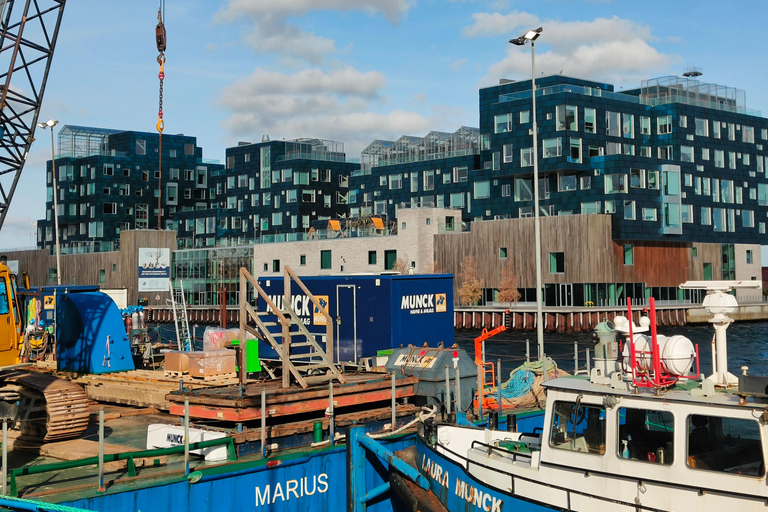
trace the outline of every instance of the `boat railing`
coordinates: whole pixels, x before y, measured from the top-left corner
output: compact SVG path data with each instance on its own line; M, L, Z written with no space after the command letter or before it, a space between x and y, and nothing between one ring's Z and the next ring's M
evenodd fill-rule
M35 465L16 468L10 471L10 496L17 497L18 493L17 479L19 476L53 472L79 467L97 465L101 463L99 455L91 457L56 463ZM102 459L103 463L119 461L123 460L127 461L127 476L132 477L137 476L135 459L149 458L175 454L184 454L187 447L183 445L149 450L122 452L113 454L104 454ZM188 446L189 451L217 446L227 446L227 460L236 461L237 457L233 437L225 437L199 442L190 442Z
M499 452L499 454L507 456L511 454L513 462L517 462L518 458L524 459L523 462L532 463L532 454L505 448L500 446L486 443L477 440L472 442L471 449L474 449L479 446L486 451L489 456L494 452Z

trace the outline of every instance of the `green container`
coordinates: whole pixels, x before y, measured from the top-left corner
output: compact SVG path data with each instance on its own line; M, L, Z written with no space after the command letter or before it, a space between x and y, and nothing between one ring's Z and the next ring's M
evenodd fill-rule
M249 339L246 343L246 373L261 372L261 366L259 356L259 339ZM239 340L232 340L232 346L239 346Z
M321 442L323 439L323 435L322 422L318 421L314 423L314 428L313 432L314 436L314 442L317 443Z

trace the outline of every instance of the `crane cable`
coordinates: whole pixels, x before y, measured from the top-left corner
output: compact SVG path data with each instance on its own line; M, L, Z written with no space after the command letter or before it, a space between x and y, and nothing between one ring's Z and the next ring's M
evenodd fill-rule
M159 81L159 96L158 119L156 127L159 134L158 187L158 198L157 229L159 232L162 228L161 222L162 210L161 202L162 194L162 133L164 128L163 111L163 91L165 55L166 43L166 31L163 23L164 7L164 0L160 0L160 5L157 16L158 22L156 29L156 43L158 51L157 61L159 65L159 71L158 75Z

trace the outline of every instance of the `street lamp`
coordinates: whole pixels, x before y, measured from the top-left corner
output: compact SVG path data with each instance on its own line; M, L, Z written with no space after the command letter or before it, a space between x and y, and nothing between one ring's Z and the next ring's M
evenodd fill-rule
M537 313L537 335L539 360L544 364L544 360L542 308L543 301L542 296L541 244L539 201L538 152L537 131L536 99L535 70L535 41L541 34L543 28L530 30L523 35L508 42L521 47L530 41L531 47L532 71L532 107L533 155L534 206L535 257ZM546 371L543 372L546 380Z
M59 231L58 212L57 193L57 178L55 166L55 161L54 138L53 129L59 122L55 120L50 119L44 123L37 122L37 126L43 129L50 129L51 135L52 167L52 181L54 205L55 236L55 240L57 267L57 284L61 286L61 273L60 254Z

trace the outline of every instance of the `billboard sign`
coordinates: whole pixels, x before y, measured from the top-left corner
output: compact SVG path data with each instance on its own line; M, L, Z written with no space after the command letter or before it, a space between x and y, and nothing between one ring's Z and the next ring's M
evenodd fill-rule
M139 267L138 270L138 292L155 292L160 291L164 292L169 290L170 272L170 249L166 248L140 248L138 256Z

